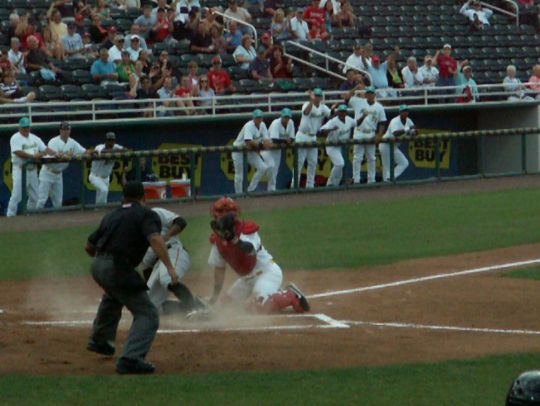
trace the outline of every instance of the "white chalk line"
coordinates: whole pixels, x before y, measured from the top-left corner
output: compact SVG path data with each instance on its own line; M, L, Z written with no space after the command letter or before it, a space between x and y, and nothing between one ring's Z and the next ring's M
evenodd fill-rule
M509 263L490 266L460 271L433 275L409 279L387 283L336 291L331 291L307 296L308 299L314 299L333 296L349 294L382 289L399 286L419 283L432 280L449 278L459 276L488 272L496 271L504 269L519 267L540 263L540 257L539 259L535 259Z

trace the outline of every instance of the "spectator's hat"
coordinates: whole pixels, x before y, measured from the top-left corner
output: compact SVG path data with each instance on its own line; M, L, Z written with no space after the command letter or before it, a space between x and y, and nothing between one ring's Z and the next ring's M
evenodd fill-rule
M344 104L340 104L338 108L337 109L338 112L347 112L347 106Z
M65 121L64 121L60 124L60 128L61 130L64 129L71 129L71 126L69 122Z
M135 34L134 36L133 34L130 38L130 41L140 41L140 37L139 36Z
M472 69L471 65L467 65L463 66L462 70L464 71L467 70L472 70Z
M281 117L292 117L292 113L291 109L287 108L283 108L285 109L282 109L281 113Z
M369 93L375 94L376 92L376 91L375 87L371 86L370 86L366 88L365 92L366 94Z
M401 104L399 107L399 111L400 113L405 111L409 111L409 106L405 104Z
M323 96L323 92L321 88L316 88L313 90L313 94L316 96L321 97Z
M19 121L19 127L26 128L27 128L31 126L31 122L29 118L27 117L22 117Z
M447 43L443 45L443 49L446 48L452 49L452 46L449 44Z
M114 41L119 41L124 40L124 36L122 34L118 34L114 37Z
M380 62L380 57L377 55L373 55L372 57L372 61L375 61Z
M112 132L107 132L105 138L106 136L106 140L116 140L116 136L114 132L110 131Z
M159 7L161 8L158 8L157 12L165 12L166 11L165 8Z
M257 110L254 110L252 114L253 118L262 118L263 116L263 112L259 109L255 109Z
M75 19L76 22L80 22L84 21L84 15L80 14L76 14Z
M111 26L108 30L108 33L117 33L118 31L118 30L115 26Z
M263 40L265 39L269 39L271 38L271 34L267 32L266 32L262 35L261 39Z
M296 9L296 13L301 13L302 15L304 11L303 8L300 7Z
M221 56L214 56L211 61L213 65L214 64L221 64L222 62L221 58L219 57Z
M70 21L67 23L67 27L72 29L76 28L76 25L74 21Z

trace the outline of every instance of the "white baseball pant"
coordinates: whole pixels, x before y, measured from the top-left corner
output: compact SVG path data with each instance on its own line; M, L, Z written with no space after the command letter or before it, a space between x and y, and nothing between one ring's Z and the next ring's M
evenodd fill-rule
M169 294L168 286L171 282L171 278L165 266L160 259L155 263L156 256L153 250L149 249L143 260L143 264L153 264L155 261L151 275L147 283L149 289L148 294L152 303L160 310L163 303L168 300ZM168 253L172 263L175 268L178 278L182 279L190 267L191 263L189 255L182 245L173 243L168 250Z
M110 181L110 177L104 178L95 175L90 172L89 179L90 183L96 188L96 199L95 204L106 204L108 196L109 190Z
M265 173L271 174L273 169L273 162L263 160L259 154L255 152L248 152L247 157L248 163L256 169L256 171L252 178L247 190L248 192L252 192L257 189L258 184ZM243 152L233 152L232 156L235 173L234 181L235 193L239 194L243 192L243 177L244 169Z
M243 303L244 302L251 297L259 298L263 298L263 302L267 300L272 295L276 293L280 290L283 278L282 270L273 260L265 264L257 264L253 271L249 274L237 280L228 291L228 296L235 301Z
M343 173L343 169L345 164L344 159L342 153L342 148L337 146L326 147L326 152L332 162L333 166L329 177L327 181L327 186L339 186L341 182Z
M361 165L364 155L366 157L368 168L368 183L375 183L376 171L376 148L374 144L362 144L354 146L353 165L353 179L354 183L360 183ZM355 131L353 137L356 140L363 140L370 141L375 139L375 132L368 133L357 131Z
M272 168L268 175L268 191L275 191L276 189L277 177L281 161L282 150L280 149L278 150L274 150L262 151L261 155L263 159L266 163L272 162Z
M62 173L56 174L48 170L46 166L43 166L40 171L39 176L39 189L37 205L37 209L40 209L44 207L49 197L54 208L59 208L62 206L63 194L63 180Z
M400 150L397 144L393 145L394 161L394 179L398 178L406 169L410 165L406 157ZM383 181L390 181L390 160L391 148L390 144L382 143L379 146L383 168Z
M12 178L13 184L12 193L8 205L6 216L11 217L16 216L19 203L21 202L22 196L22 166L16 165L12 165ZM39 183L37 171L34 166L34 169L26 169L26 187L28 199L27 202L27 209L34 210L37 204Z
M307 169L306 188L314 188L316 170L318 159L318 148L298 148L298 183L300 183L300 179L302 170L304 166L305 161L307 160Z

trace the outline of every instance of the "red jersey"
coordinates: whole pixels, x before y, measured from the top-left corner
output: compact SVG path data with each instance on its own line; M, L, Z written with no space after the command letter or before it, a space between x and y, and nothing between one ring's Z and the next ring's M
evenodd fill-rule
M238 275L243 276L248 275L254 268L257 262L257 253L252 253L248 254L241 250L239 246L232 243L221 238L213 232L210 238L210 242L215 245L219 253L222 257ZM236 230L236 236L239 238L241 234L247 235L256 233L259 229L259 227L254 221L237 221Z
M227 72L222 70L217 72L211 69L208 73L209 86L214 89L215 93L223 93L226 89L230 87L231 83L230 77Z
M191 90L185 87L178 87L175 93L177 95L175 96L183 97L187 97L191 96Z
M162 28L155 32L155 41L157 42L161 42L163 41L169 36L170 32L170 21L166 18L163 20L158 20L157 22L161 24L163 24Z
M312 6L308 6L310 7L307 7L304 13L303 18L310 23L310 26L314 24L317 24L322 26L325 25L325 10L321 8Z
M450 67L454 72L457 71L457 63L455 59L450 56L443 55L439 55L437 59L437 63L439 67L439 73L441 77L445 78L452 77L454 73L450 73Z

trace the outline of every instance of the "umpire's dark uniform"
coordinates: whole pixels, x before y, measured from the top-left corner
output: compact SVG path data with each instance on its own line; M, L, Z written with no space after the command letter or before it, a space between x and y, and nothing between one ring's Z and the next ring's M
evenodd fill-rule
M158 311L149 299L146 291L147 287L141 276L134 269L141 261L149 245L149 237L161 231L161 223L157 214L136 201L142 190L142 183L133 182L126 185L123 198L129 202L104 217L98 229L88 238L87 251L93 251L95 258L91 266L91 272L94 279L105 291L98 309L89 343L87 349L105 355L114 355L114 348L111 343L115 340L123 306L126 306L133 315L133 322L122 354L117 365L117 373L150 373L154 371L153 365L144 361L155 337L159 322Z

